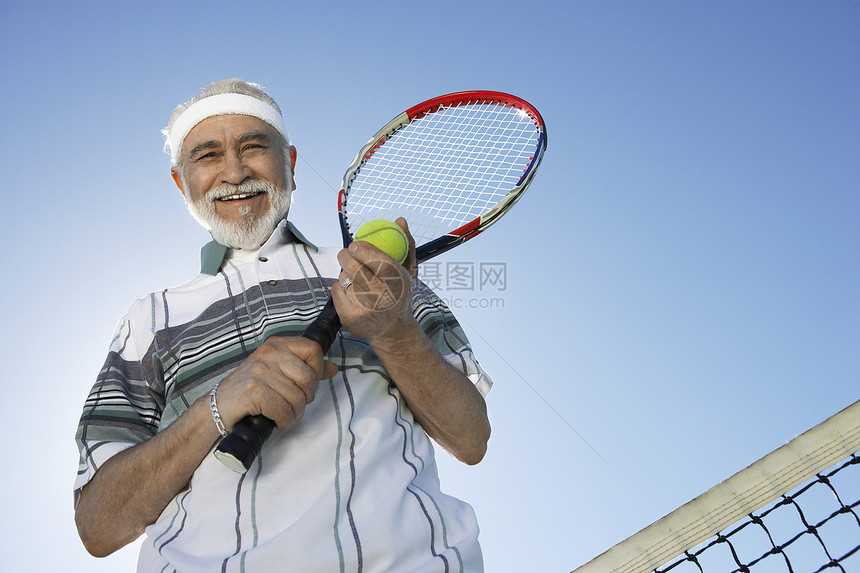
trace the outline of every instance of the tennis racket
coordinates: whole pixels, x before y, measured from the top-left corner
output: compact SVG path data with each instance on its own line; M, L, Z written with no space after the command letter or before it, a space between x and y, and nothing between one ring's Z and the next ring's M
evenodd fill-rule
M436 97L410 108L393 119L367 142L346 171L338 200L339 219L345 248L352 242L354 233L368 220L405 218L416 243L416 257L419 264L474 238L494 223L516 203L533 179L547 145L546 129L539 112L523 99L501 92L467 91ZM236 472L246 472L276 425L264 416L246 416L217 446L215 456ZM302 335L319 343L325 354L336 337L341 322L331 299Z

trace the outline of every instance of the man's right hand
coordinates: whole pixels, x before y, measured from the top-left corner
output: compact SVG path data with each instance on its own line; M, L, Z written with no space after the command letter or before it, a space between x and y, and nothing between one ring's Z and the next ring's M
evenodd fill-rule
M76 508L76 522L81 539L89 552L100 557L108 555L141 535L146 527L155 521L170 501L188 482L219 436L211 414L207 395L202 395L172 424L149 440L120 452L105 462L82 490ZM270 338L221 383L217 392L219 412L228 429L247 414L261 414L275 421L280 429L290 428L303 415L306 405L313 400L319 380L332 377L337 373L337 365L323 359L319 345L307 339L297 338Z
M228 431L240 420L247 415L262 415L275 422L279 430L286 430L302 418L306 407L314 398L319 380L331 378L339 371L335 364L324 359L320 348L317 343L301 337L271 337L246 359L219 384L216 396L220 415Z

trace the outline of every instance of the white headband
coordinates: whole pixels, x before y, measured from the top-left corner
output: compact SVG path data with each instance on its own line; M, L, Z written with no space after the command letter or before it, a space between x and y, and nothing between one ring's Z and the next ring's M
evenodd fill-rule
M226 93L207 97L194 103L181 113L174 123L167 136L167 144L170 149L172 164L178 164L182 144L187 135L198 123L212 116L232 114L247 115L261 119L276 129L286 140L289 146L289 138L281 114L272 106L254 97L236 93Z

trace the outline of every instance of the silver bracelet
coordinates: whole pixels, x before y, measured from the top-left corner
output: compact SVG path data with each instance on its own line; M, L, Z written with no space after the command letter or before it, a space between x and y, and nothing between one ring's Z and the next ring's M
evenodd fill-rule
M220 384L219 381L211 391L209 398L210 407L215 424L222 437L226 437L228 433L222 421L218 410L216 398L216 392Z

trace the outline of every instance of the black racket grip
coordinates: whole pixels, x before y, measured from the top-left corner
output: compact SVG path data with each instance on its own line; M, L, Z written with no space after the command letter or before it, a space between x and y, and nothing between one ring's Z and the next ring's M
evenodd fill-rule
M333 299L330 297L327 303L323 308L317 317L305 330L302 336L319 344L324 355L329 350L334 341L341 326L341 321L335 309Z
M275 426L274 422L261 415L254 415L245 417L236 424L228 435L222 439L216 448L214 454L224 465L239 473L244 473L248 470L260 451L265 441L271 434ZM329 298L327 303L314 321L304 331L303 336L319 344L324 354L329 350L340 328L341 323L334 306L333 299Z

